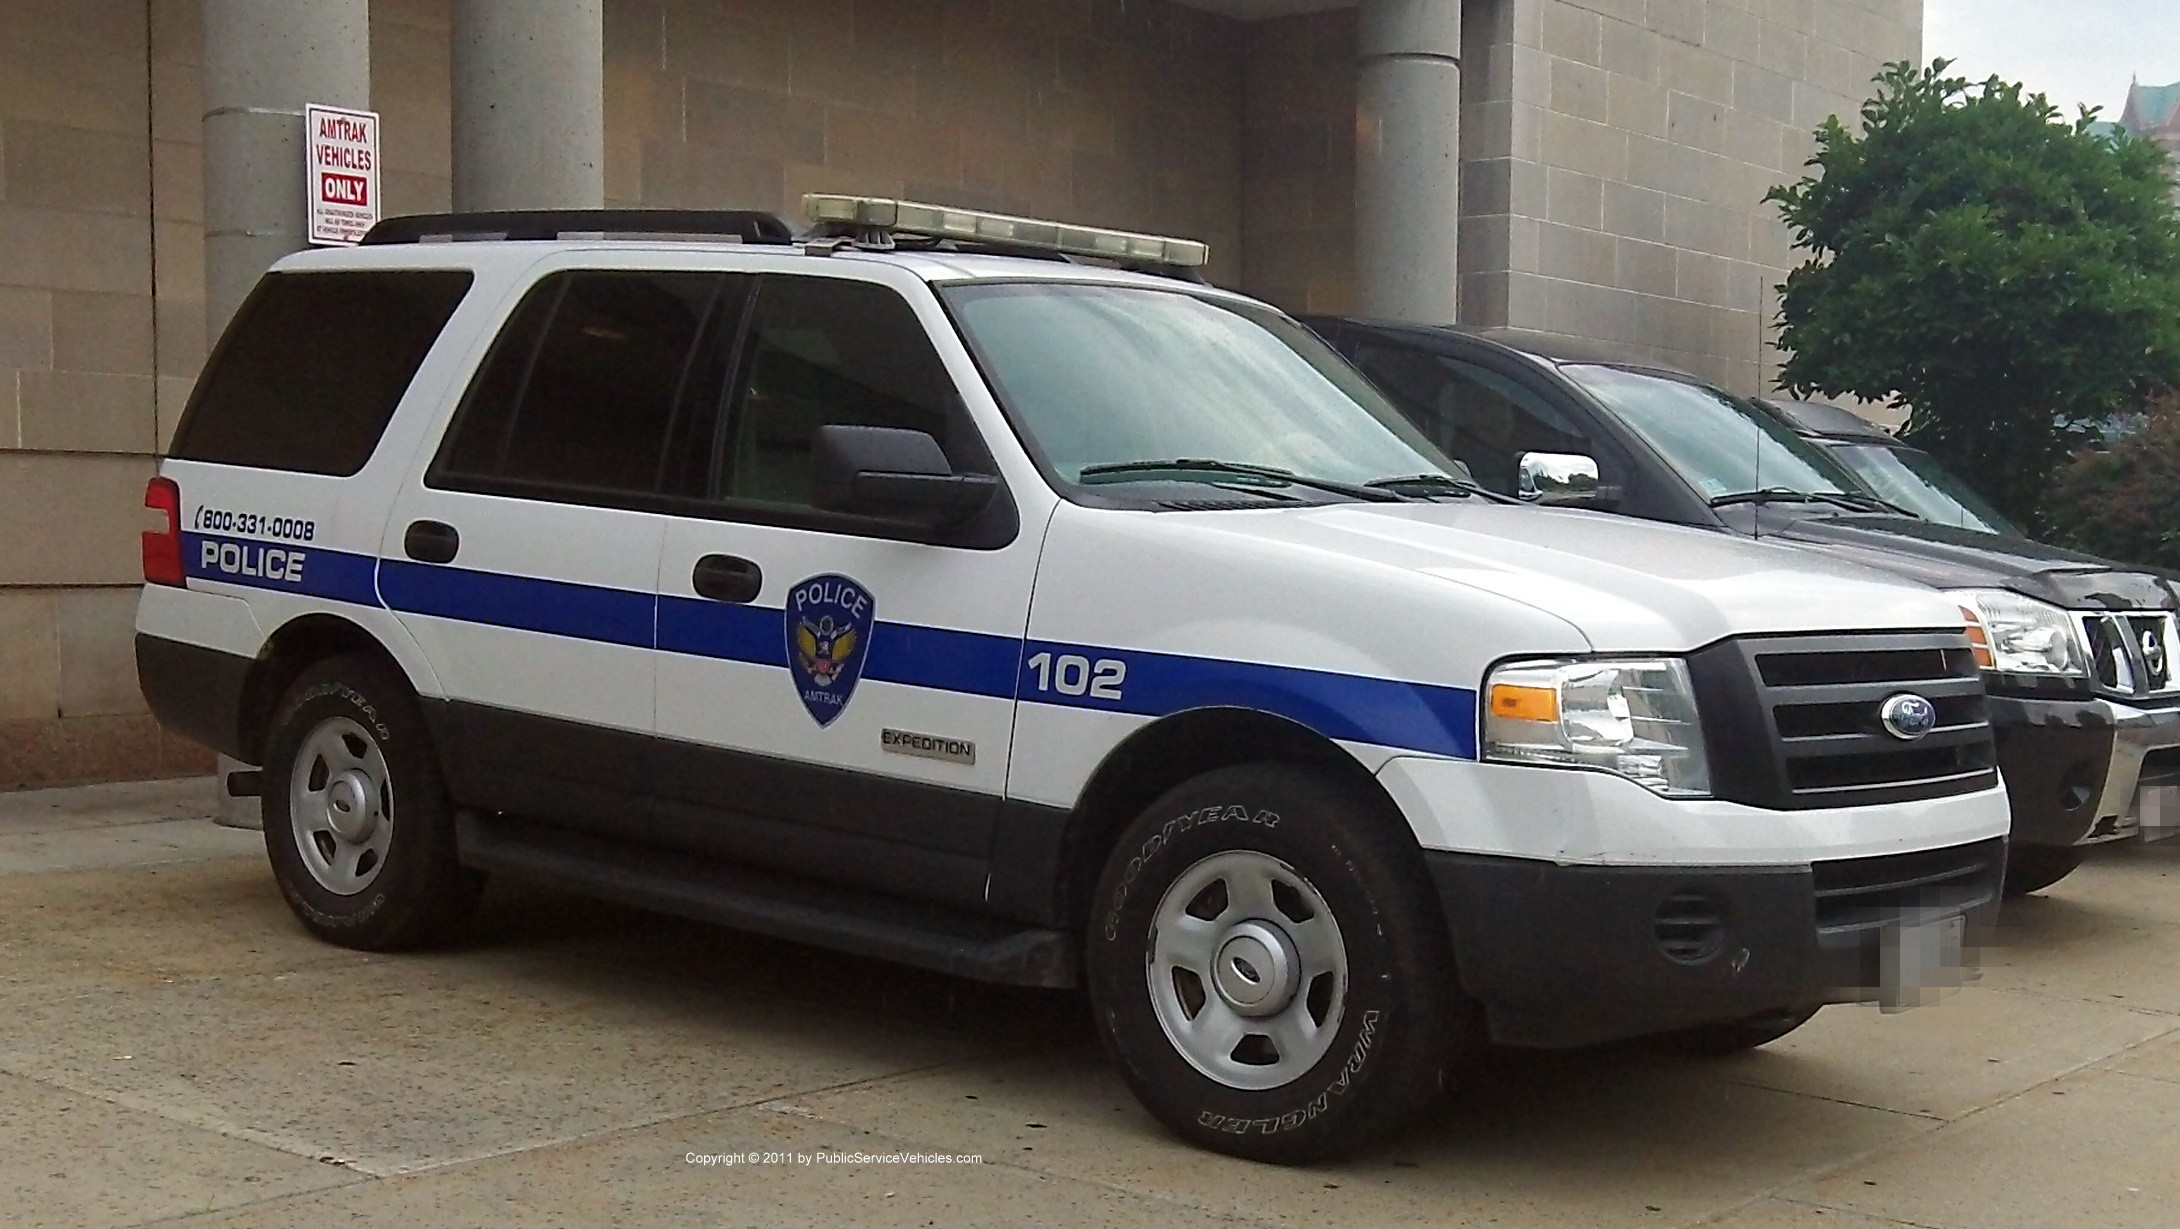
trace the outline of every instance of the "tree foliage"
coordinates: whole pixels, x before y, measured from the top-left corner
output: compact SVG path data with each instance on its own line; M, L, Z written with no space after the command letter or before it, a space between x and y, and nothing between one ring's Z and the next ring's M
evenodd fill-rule
M2065 545L2128 562L2180 571L2180 397L2168 397L2147 413L2133 429L2104 449L2083 450L2059 471L2046 507L2052 537Z
M1977 85L1945 74L1946 60L1922 70L1904 61L1886 67L1856 133L1832 116L1818 129L1810 176L1770 192L1807 259L1781 286L1783 383L1795 393L1905 402L1911 408L1905 437L1932 452L2021 524L2038 525L2047 482L2091 424L2139 404L2154 389L2180 383L2180 225L2164 152L2149 142L2098 132L2089 109L2069 125L2045 98L1995 78Z

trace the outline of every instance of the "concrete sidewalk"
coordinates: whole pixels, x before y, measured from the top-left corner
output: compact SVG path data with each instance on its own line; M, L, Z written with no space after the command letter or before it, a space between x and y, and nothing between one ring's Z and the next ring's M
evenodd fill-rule
M1177 1144L1140 1111L1103 1060L1078 997L987 987L495 883L470 942L451 952L383 958L326 946L305 936L278 899L256 833L215 827L210 780L0 795L0 1159L0 1224L490 1226L1275 1224L1279 1225L1724 1226L1737 1229L2168 1227L2180 1218L2180 844L2109 850L2056 889L2011 908L1982 983L1936 1006L1895 1017L1841 1006L1769 1049L1725 1062L1677 1062L1630 1051L1499 1058L1419 1133L1351 1163L1294 1171L1236 1162ZM728 1166L689 1159L755 1153L789 1158ZM896 1153L944 1154L955 1163L873 1160Z

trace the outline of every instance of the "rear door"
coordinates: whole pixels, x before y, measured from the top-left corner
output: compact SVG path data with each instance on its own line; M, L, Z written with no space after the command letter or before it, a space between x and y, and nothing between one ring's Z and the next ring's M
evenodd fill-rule
M951 342L950 328L928 288L899 270L837 262L828 276L769 274L754 279L735 376L722 406L712 483L705 504L668 521L660 570L659 776L662 823L679 843L745 860L925 898L981 902L1006 773L1017 670L1038 551L1005 494L969 525L938 533L820 511L812 503L812 445L819 426L836 423L917 429L935 435L957 472L997 472L961 401L955 380L976 378L958 342L944 358L932 335Z
M563 269L545 273L529 288L474 379L423 479L405 489L386 528L379 590L425 651L448 697L449 784L468 803L631 833L647 820L654 704L655 580L664 528L660 507L687 474L668 465L718 392L718 330L741 281L730 274L659 269Z

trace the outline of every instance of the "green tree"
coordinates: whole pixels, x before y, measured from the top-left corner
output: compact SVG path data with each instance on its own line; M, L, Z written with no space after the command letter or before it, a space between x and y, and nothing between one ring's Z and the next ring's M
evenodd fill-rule
M2165 154L2149 142L2098 131L2089 108L2069 125L2047 99L1995 78L1978 85L1944 74L1949 61L1937 60L1924 70L1904 61L1885 67L1856 134L1833 116L1818 128L1811 175L1768 192L1808 259L1781 286L1782 345L1790 351L1781 382L1796 394L1850 395L1911 406L1905 436L1942 459L2020 524L2039 527L2046 484L2089 426L2180 380L2180 226Z
M2083 450L2057 472L2046 508L2053 538L2068 546L2132 563L2180 571L2180 397L2167 397L2147 412L2129 431L2106 448Z

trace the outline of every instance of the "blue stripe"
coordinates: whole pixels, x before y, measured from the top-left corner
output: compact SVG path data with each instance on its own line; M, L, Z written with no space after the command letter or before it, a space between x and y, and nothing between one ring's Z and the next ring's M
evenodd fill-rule
M1024 644L1019 693L1026 701L1157 717L1203 707L1243 707L1287 717L1327 737L1472 759L1476 756L1476 691L1467 688L1407 682L1294 667L1035 641ZM1060 691L1061 682L1077 687L1082 680L1062 677L1058 662L1064 655L1092 662L1119 660L1126 668L1115 699L1101 698L1087 689L1073 696ZM1053 659L1040 671L1029 663L1041 653Z
M879 621L872 629L862 679L1008 699L1014 698L1021 642L1013 637L927 626ZM660 598L658 644L663 651L782 668L787 666L783 610L669 595Z
M339 551L304 543L288 543L226 537L185 531L182 536L183 561L186 577L374 606L379 604L374 579L379 560L375 556Z
M635 647L652 647L657 599L653 594L399 560L385 559L379 573L380 592L387 606L398 611Z
M880 622L874 630L864 677L892 683L961 692L1002 699L1015 698L1022 642L1019 638L916 625Z
M1287 717L1330 738L1475 759L1477 693L1470 689L1264 664L1040 641L912 624L881 622L873 627L863 678L890 683L981 696L1157 717L1204 707L1241 707ZM185 563L189 576L371 605L461 621L784 669L787 665L783 613L779 609L615 589L325 550L185 533ZM1059 691L1056 671L1061 656L1124 664L1118 699ZM1028 663L1041 652L1053 658L1042 673ZM300 579L287 579L296 555ZM205 543L216 549L207 563Z
M668 652L782 668L787 667L782 611L742 604L668 595L658 599L658 647Z

